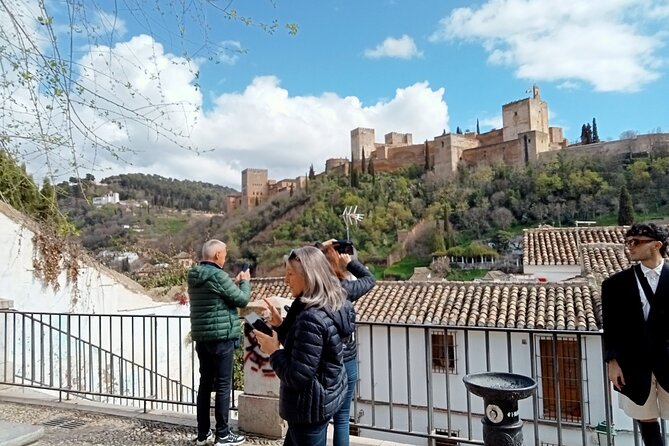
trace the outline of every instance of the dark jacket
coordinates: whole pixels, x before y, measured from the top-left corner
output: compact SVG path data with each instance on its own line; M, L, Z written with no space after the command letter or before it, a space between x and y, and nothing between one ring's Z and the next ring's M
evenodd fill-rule
M193 341L205 341L239 339L241 331L237 308L246 306L250 299L250 282L242 279L238 287L226 272L213 263L204 261L192 268L188 274L188 291L190 303L191 334Z
M287 330L276 329L284 349L277 350L270 357L270 364L280 380L279 412L281 417L290 423L317 423L330 419L343 403L347 388L347 376L343 367L343 348L342 339L350 336L354 329L354 315L352 305L348 302L338 311L333 313L324 309L314 307L306 308L299 298L294 301L291 308L296 317Z
M347 270L357 278L357 280L342 280L341 284L347 293L347 298L350 302L354 302L371 290L374 286L376 281L374 277L371 273L363 264L353 258L347 265ZM355 360L357 353L357 343L354 334L345 340L344 351L344 362Z
M648 319L644 320L637 282L633 268L622 271L606 279L602 284L604 358L606 362L616 359L622 371L625 382L621 392L630 398L636 404L643 405L647 399L650 391L652 372L663 389L669 390L669 325L667 321L669 302L669 264L665 261L659 280L654 299L650 299L651 308Z

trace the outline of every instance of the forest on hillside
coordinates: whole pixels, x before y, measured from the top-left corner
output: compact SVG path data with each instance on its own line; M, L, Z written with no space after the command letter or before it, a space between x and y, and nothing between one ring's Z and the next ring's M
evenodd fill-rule
M0 190L2 199L39 220L46 221L64 218L78 229L78 236L89 249L148 249L172 255L181 250L195 253L204 240L215 237L227 241L231 265L246 258L268 270L280 266L282 256L291 248L305 243L347 236L341 213L346 206L356 206L365 219L349 229L363 261L383 262L388 254L398 248L398 231L412 229L418 222L427 222L429 230L407 255L428 257L432 252L462 249L477 240L484 246L491 240L499 250L506 249L506 243L524 228L538 225L573 226L577 220L595 221L599 224L617 224L620 199L625 188L638 219L660 218L669 215L669 149L655 150L637 157L603 158L559 156L552 161L521 167L498 165L460 168L454 179L444 180L436 173L418 166L391 173L378 173L368 167L352 176L322 175L309 180L304 190L272 197L266 202L251 210L238 210L230 215L203 215L170 207L175 203L214 210L219 186L208 188L206 184L183 182L142 174L124 175L104 180L106 184L100 185L88 176L75 183L58 184L54 189L47 181L39 188L10 157L4 155ZM106 190L118 191L125 198L148 201L148 205L135 208L112 206L93 207L79 195L83 190L89 198ZM50 204L54 194L59 197L60 212Z
M595 158L584 156L577 158L559 156L550 162L520 167L501 165L460 168L453 180L442 180L436 173L417 166L394 173L376 173L370 170L350 177L334 175L318 177L310 181L307 189L291 199L305 201L303 212L281 222L282 205L279 201L267 203L264 208L249 214L237 225L217 234L239 246L239 255L259 261L275 262L289 247L333 237L342 238L347 232L340 214L346 206L355 206L366 216L358 226L351 229L351 237L359 248L363 259L382 259L397 246L397 230L409 229L420 221L434 221L433 230L417 255L469 244L473 240L497 241L502 250L510 236L523 228L544 224L556 226L573 226L577 220L596 221L600 224L616 224L621 190L624 186L629 191L635 212L644 218L654 218L669 215L669 154L667 150L656 150L639 158ZM254 238L268 224L273 224L272 243L255 243Z
M113 176L102 179L100 183L109 185L112 190L119 192L121 200L133 199L138 200L146 200L150 205L166 207L177 209L190 209L211 212L223 212L225 208L225 196L237 192L231 188L205 182L167 178L161 176L138 173L132 173Z

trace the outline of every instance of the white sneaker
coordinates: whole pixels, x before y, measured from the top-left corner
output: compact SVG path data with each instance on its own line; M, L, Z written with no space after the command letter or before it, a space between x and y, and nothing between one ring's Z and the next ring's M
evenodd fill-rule
M235 434L235 433L231 431L224 437L218 438L214 446L237 446L242 444L246 441L245 436L239 434Z
M203 446L213 444L215 439L215 436L212 430L209 430L207 436L204 440L200 440L198 436L195 441L196 446Z

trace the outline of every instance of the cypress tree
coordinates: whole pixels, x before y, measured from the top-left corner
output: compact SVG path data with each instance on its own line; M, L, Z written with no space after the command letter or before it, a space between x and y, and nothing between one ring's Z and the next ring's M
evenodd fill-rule
M433 233L432 248L432 253L437 253L442 256L446 250L446 245L444 239L444 234L438 224L437 225Z
M364 174L366 170L366 161L365 152L363 149L362 153L361 164L361 173Z
M462 131L460 127L458 125L456 129L456 134L462 134Z
M582 127L580 139L581 139L581 144L585 145L586 143L587 145L587 130L585 124L583 124Z
M315 174L313 166L313 164L311 164L309 169L308 178L312 180L315 178Z
M633 205L631 196L627 188L624 184L621 186L619 200L618 221L618 225L631 225L634 221L635 218Z
M476 129L476 133L479 134L480 134L480 131L479 120L477 117Z
M596 120L593 116L592 127L592 142L595 143L600 142L600 138L599 140L597 125Z
M592 128L589 122L586 125L586 140L587 140L586 144L591 144L593 141L593 135Z
M375 172L373 160L371 158L368 164L368 172L372 177L373 182L375 178Z

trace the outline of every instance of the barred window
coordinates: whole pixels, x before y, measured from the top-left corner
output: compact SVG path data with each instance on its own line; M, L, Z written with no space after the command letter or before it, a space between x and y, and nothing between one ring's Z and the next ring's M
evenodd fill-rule
M452 439L444 438L437 438L439 439L434 439L433 446L457 446L460 444L456 440ZM459 437L459 431L455 430L450 431L446 429L436 429L435 432L436 434L448 437Z
M455 337L454 333L447 333L446 330L433 330L431 334L432 350L432 371L440 373L447 373L456 374L456 360Z
M543 408L543 419L557 419L557 409L559 400L560 412L560 418L565 421L574 422L580 422L582 417L581 409L582 391L582 383L581 360L578 342L577 338L562 337L555 339L551 337L543 337L539 339L540 345L540 359ZM556 371L559 376L556 380Z

